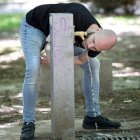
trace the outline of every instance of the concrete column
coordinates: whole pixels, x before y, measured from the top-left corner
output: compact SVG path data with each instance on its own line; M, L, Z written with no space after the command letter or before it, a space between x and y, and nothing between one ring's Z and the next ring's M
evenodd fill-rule
M52 78L51 85L51 101L52 121L52 139L55 140L74 140L75 138L75 130L74 126L75 114L74 87L74 64L73 37L74 33L73 22L73 14L55 13L54 14L50 14L50 27L51 43L51 47L50 52L51 50L51 58L50 56L51 65L50 63L51 69L51 80Z

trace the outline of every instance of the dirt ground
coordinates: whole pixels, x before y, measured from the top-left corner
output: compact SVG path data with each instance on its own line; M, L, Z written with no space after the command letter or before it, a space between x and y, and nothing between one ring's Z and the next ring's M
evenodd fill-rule
M100 57L112 58L113 76L113 90L112 94L107 97L103 96L100 97L101 102L100 102L103 115L122 122L125 123L133 122L133 124L129 126L127 133L132 132L139 134L140 132L140 108L139 110L140 102L140 32L136 32L132 30L133 31L120 31L118 34L118 43L115 48L108 52L103 52ZM21 50L19 46L19 42L18 38L14 38L11 42L6 39L1 39L0 50L0 127L8 123L19 122L20 125L22 121L22 99L21 90L24 74L24 62ZM47 98L43 98L39 97L37 103L37 121L42 120L46 120L50 118L50 102ZM85 115L85 111L84 100L83 96L76 96L76 118L81 118ZM81 136L84 132L81 132ZM79 135L79 132L76 133Z

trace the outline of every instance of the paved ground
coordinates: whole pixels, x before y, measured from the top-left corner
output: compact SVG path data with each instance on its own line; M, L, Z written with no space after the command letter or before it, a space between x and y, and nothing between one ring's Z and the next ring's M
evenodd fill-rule
M133 83L131 83L131 79L128 79L124 77L124 82L120 81L120 86L124 88L126 84L130 83L129 87L127 88L129 93L131 94L122 93L124 92L118 94L117 96L117 92L111 99L107 99L102 101L101 104L104 108L104 112L109 116L115 118L114 115L118 118L122 118L124 120L120 120L122 124L122 126L120 130L116 131L113 130L101 131L96 130L92 131L85 131L81 126L82 122L82 118L78 119L77 118L75 122L76 130L76 139L87 140L101 140L105 137L108 137L108 140L112 138L109 137L120 137L119 140L123 140L122 136L126 138L126 140L131 138L131 140L139 140L140 138L140 124L139 103L139 84ZM4 110L3 111L0 115L1 120L0 131L0 140L19 140L20 131L21 127L21 123L18 118L22 118L18 115L22 113L17 113L17 119L15 114L15 118L14 113L18 112L19 107L21 109L19 106L19 99L16 105L17 106L12 106L8 105L3 102L1 104L1 110ZM37 121L36 128L36 140L49 140L51 135L51 124L50 120L45 120L46 117L44 117ZM122 39L124 44L126 40L129 44L129 40L131 42L131 46L137 44L137 48L139 48L139 41L138 37L140 34L139 30L138 25L130 26L126 26L129 28L124 28L122 33L121 28L116 28L112 24L111 28L116 30L115 31L119 34L123 34L123 32L127 32L127 31L131 32L132 35L135 34L135 37L131 36L128 39L128 35ZM11 56L12 57L7 57L7 61L14 59L16 60L16 55L18 59L21 55L20 52L16 52L18 53ZM9 47L14 46L18 46L19 41L14 41L16 42L9 42ZM122 72L117 70L122 77L126 74L127 71L122 71ZM8 43L7 39L6 41L0 41L3 45ZM138 80L139 76L139 69L136 69L138 74L136 77ZM6 98L1 98L1 101L5 101ZM123 47L127 46L127 43L122 45ZM3 59L1 56L1 61L5 59L3 55ZM133 72L131 76L135 77ZM118 44L118 48L122 47ZM15 101L11 100L9 100L13 103ZM81 104L79 104L80 108L82 108ZM79 109L76 111L78 112L81 110ZM16 110L15 112L13 108L17 109ZM17 42L17 45L13 44ZM135 105L134 106L135 101L137 101ZM111 112L115 113L113 114L109 113ZM12 114L13 114L13 115L12 119L11 118ZM136 51L136 46L134 50ZM136 84L137 86L135 90L135 88ZM126 94L128 96L123 96ZM120 98L119 100L120 96L121 94L121 100ZM107 25L103 27L107 27ZM120 59L121 61L124 59ZM139 58L137 61L139 62ZM118 101L116 97L118 97ZM116 103L116 107L115 105L114 103ZM9 112L5 111L9 110ZM6 123L2 123L5 121ZM135 63L133 64L136 64L136 60ZM129 91L134 90L131 92ZM9 122L12 120L14 121ZM110 18L107 19L110 20ZM132 95L134 96L129 96Z
M79 119L79 118L75 120L76 138L76 139L80 139L84 140L96 138L96 140L99 138L101 139L106 137L107 138L120 137L120 139L118 140L123 140L122 137L129 138L136 138L133 140L138 140L138 137L140 140L140 121L130 120L128 120L124 122L122 122L122 126L120 130L90 130L86 131L81 127L82 121L82 119ZM21 127L21 124L17 122L16 123L12 123L8 124L0 125L0 140L19 140L20 131ZM51 136L51 121L49 120L45 120L41 121L38 121L36 124L36 140L49 140ZM129 128L131 128L131 133L129 129Z

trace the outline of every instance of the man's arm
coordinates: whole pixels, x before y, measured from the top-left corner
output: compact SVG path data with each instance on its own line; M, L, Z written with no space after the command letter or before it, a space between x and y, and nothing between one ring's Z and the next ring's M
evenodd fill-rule
M77 65L81 65L87 62L89 58L88 53L83 53L85 54L82 54L78 56L74 56L74 64ZM49 58L45 57L41 57L41 63L47 64L51 63L50 62ZM48 35L48 37L46 39L47 42L50 42L50 35Z
M75 56L74 57L74 64L77 65L81 65L87 62L89 58L87 54L81 54L83 55ZM44 64L48 64L46 65L50 64L50 60L49 56L41 56L41 63Z

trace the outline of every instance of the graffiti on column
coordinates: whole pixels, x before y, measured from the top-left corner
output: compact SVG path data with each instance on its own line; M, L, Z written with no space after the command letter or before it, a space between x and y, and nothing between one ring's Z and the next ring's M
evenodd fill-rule
M58 20L54 22L53 29L53 47L55 56L54 57L55 61L55 65L59 65L61 62L61 64L65 62L64 60L65 58L65 48L68 47L66 48L70 47L66 44L66 40L70 39L71 37L71 33L70 33L71 31L69 22L69 18L65 17L61 17L57 19ZM65 40L65 42L62 41Z

